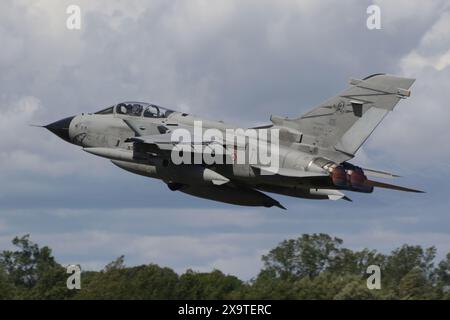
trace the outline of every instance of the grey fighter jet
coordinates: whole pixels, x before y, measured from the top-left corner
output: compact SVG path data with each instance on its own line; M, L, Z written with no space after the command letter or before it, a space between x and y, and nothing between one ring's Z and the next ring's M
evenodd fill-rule
M162 180L170 190L183 192L193 196L237 205L275 207L284 208L279 202L264 192L310 199L350 200L344 191L372 193L375 187L412 192L421 191L372 180L367 177L394 178L399 176L387 172L359 167L349 162L378 125L400 100L409 97L413 79L384 74L373 74L363 79L350 81L350 86L340 94L326 101L300 117L292 119L271 115L271 124L261 127L241 129L221 121L208 120L189 114L170 110L151 103L133 102L123 102L92 114L88 113L66 118L45 126L49 130L67 142L80 146L88 153L110 159L113 164L132 173ZM265 144L263 148L274 162L260 161L260 154L252 149ZM212 129L216 134L198 134L196 127L200 125L203 130ZM184 137L190 133L191 137Z

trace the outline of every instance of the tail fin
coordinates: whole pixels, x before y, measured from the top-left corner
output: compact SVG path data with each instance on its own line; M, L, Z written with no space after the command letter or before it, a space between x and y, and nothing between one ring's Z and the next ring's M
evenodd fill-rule
M416 79L405 78L383 74L375 74L360 80L350 80L350 87L337 96L330 99L299 118L292 121L297 123L302 133L310 138L316 146L340 151L348 155L353 156L388 113L393 110L399 100L410 96L409 89Z

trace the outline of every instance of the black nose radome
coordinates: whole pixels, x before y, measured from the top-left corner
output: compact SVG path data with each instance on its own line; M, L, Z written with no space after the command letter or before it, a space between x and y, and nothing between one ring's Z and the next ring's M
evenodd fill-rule
M63 119L47 125L44 127L62 139L68 142L70 142L69 129L70 124L74 116L72 117L65 118Z

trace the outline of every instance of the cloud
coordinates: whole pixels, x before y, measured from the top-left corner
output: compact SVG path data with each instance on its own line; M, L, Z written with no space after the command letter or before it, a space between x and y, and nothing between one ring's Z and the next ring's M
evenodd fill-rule
M425 1L415 0L410 1L406 0L398 0L394 1L382 0L376 0L375 3L380 6L381 10L382 27L384 31L390 34L393 34L399 37L402 36L407 37L408 30L414 36L424 28L429 28L429 24L435 21L437 15L448 7L446 0Z
M450 50L442 54L439 54L434 56L430 56L426 57L421 55L415 51L411 52L408 56L406 56L402 62L404 70L419 70L423 69L427 67L431 67L438 71L442 71L448 66L450 65Z
M437 166L448 173L449 167L442 159L450 156L450 149L446 147L450 135L447 129L450 116L450 111L447 106L450 96L447 86L450 76L450 40L443 35L448 32L450 21L450 11L438 12L438 18L420 38L418 45L400 59L398 63L398 68L400 73L417 79L412 88L412 96L404 102L400 102L399 106L386 120L376 134L371 146L380 151L390 146L390 153L396 162L403 162L408 168L419 168L423 170L433 170Z
M450 252L450 236L445 233L430 232L416 233L403 233L396 231L390 231L380 229L382 230L373 230L367 231L363 234L343 234L342 237L345 241L344 244L349 247L359 250L366 248L376 248L380 251L386 254L405 244L412 245L419 245L426 248L437 245L438 250L436 256L436 262L445 259L446 254Z
M414 73L418 73L429 67L433 68L438 72L444 71L450 64L450 41L448 37L448 30L450 30L450 7L447 11L443 11L439 18L423 36L420 41L419 45L401 60L400 63L402 70L410 74Z
M7 230L8 229L8 225L2 220L0 220L0 232L3 232Z

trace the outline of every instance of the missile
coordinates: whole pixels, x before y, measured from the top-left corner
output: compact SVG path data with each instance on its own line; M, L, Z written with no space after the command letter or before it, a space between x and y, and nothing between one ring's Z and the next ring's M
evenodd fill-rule
M338 190L332 189L317 189L313 188L311 189L310 190L310 194L314 195L323 196L327 196L329 200L336 200L343 199L349 201L351 201L346 195Z
M230 180L224 176L217 172L199 165L173 165L163 166L157 165L157 172L164 180L188 185L205 184L211 184L219 186L228 183Z
M214 171L207 168L206 167L203 171L203 180L206 181L210 181L212 184L217 185L222 185L228 183L230 180L222 175Z
M162 161L151 165L147 164L132 162L129 160L119 160L113 159L112 163L121 168L127 171L141 175L150 177L159 178L171 182L186 185L199 185L212 184L218 186L228 183L230 180L219 173L199 165L164 165Z
M113 160L126 161L136 161L133 157L133 152L122 149L116 148L93 147L92 147L88 147L90 148L83 148L83 151L87 152L94 155L106 158Z
M111 160L112 163L122 169L130 172L133 173L144 176L154 178L158 178L155 165L136 163L127 161Z

